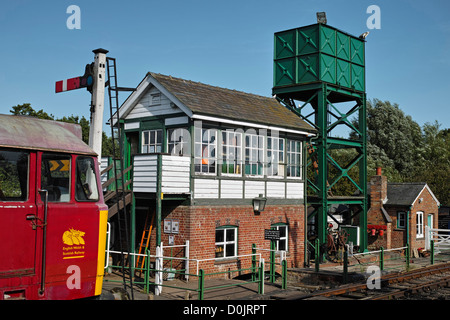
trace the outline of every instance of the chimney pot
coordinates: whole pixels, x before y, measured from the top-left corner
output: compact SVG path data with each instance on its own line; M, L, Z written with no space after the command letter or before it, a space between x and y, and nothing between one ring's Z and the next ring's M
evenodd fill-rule
M382 167L377 167L376 170L376 174L377 176L381 176L382 174Z

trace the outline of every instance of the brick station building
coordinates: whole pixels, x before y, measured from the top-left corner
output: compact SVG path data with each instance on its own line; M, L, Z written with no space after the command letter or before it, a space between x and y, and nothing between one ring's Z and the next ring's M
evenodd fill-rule
M377 174L370 179L368 189L370 196L370 208L368 212L368 226L369 238L368 236L369 249L375 250L381 247L387 249L404 247L409 242L411 252L414 253L415 249L425 248L425 226L432 228L438 228L438 209L440 204L428 185L424 182L404 183L388 183L386 177L382 175L381 168L377 168Z

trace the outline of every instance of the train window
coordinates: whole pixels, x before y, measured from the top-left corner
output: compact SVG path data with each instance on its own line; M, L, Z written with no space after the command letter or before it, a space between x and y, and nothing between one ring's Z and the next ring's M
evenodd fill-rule
M70 202L70 155L48 154L42 154L41 171L41 189L44 189L48 191L48 202Z
M17 151L0 150L0 201L26 201L28 198L28 184L29 152Z
M97 178L95 168L95 163L92 157L78 157L76 163L76 188L75 197L77 201L98 201L99 197L97 182Z

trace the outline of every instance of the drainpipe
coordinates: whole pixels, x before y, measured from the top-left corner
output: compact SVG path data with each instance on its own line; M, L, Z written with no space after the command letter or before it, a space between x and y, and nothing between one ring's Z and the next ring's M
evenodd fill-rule
M303 160L304 166L303 166L304 188L304 249L304 262L308 261L307 260L308 244L307 230L308 224L308 214L307 210L308 206L307 195L308 185L307 178L307 152L306 143L311 144L313 140L318 138L318 134L314 136L309 136L307 140L306 139L303 148L303 155L304 153Z
M162 201L162 186L161 188L162 180L162 156L160 152L157 156L157 178L156 199L156 232L157 230L156 239L156 245L158 248L161 244L161 223Z
M411 257L411 251L410 234L410 215L412 207L412 204L407 212L406 222L407 220L406 227L406 242L409 252L409 257Z

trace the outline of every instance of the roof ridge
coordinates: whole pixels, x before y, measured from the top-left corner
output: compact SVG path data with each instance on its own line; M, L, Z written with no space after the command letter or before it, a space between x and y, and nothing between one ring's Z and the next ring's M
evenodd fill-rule
M399 185L417 185L428 184L425 182L388 182L388 185L398 184Z
M149 72L150 74L155 75L163 76L164 77L169 78L172 80L178 80L195 84L202 85L207 87L214 88L226 91L232 91L241 94L243 94L251 96L258 98L267 99L273 99L273 97L265 96L260 95L243 91L239 90L222 87L201 82L192 80L184 79L179 77L175 77L171 75L167 75L159 73Z

